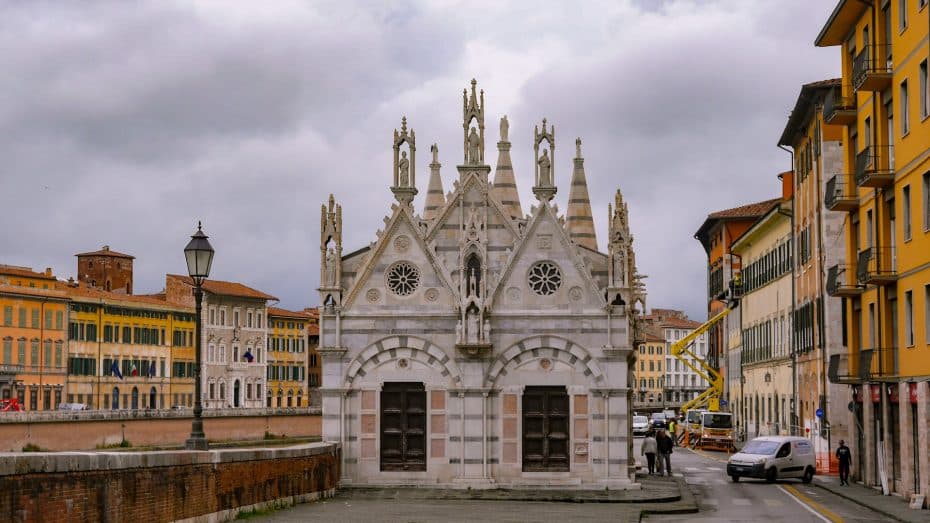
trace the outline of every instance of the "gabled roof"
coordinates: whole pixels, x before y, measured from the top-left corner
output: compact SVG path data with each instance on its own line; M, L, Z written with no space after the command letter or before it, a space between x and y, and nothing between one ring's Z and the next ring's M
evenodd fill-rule
M308 321L312 319L310 315L305 311L291 311L286 309L275 307L267 307L267 314L269 318L274 317L279 317L299 319L299 320Z
M215 295L242 297L248 298L279 301L277 297L270 295L236 282L231 282L219 280L208 279L203 282L203 290ZM168 274L169 278L177 279L193 287L193 281L189 276Z
M113 257L130 259L134 259L135 257L130 255L110 250L109 246L104 245L100 250L91 252L83 253L76 254L75 256L79 257L92 256L106 256Z
M98 288L88 287L81 283L76 286L64 284L60 287L70 298L76 301L101 301L108 305L139 307L155 307L175 311L194 312L193 307L186 307L178 304L166 302L163 295L131 295L109 292Z
M11 265L0 264L0 275L17 276L29 278L53 281L57 281L55 277L50 274L37 272L28 267L15 266Z
M697 239L703 244L706 251L708 248L708 233L713 226L722 221L756 219L766 214L770 209L781 201L781 197L744 205L710 213L705 220L694 236Z
M806 125L810 118L810 110L816 106L818 95L841 85L841 79L827 79L802 85L801 89L794 108L789 115L788 121L778 142L778 145L787 146L793 146L797 136L802 133Z
M662 328L672 328L695 329L703 324L701 323L690 319L674 318L667 318L658 323Z

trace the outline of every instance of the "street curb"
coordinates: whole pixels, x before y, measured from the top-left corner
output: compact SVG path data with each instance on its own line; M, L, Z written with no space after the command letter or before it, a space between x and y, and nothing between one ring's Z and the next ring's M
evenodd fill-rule
M890 518L896 521L906 522L909 520L902 519L897 516L882 509L865 503L855 497L830 488L823 484L816 481L812 483L818 487L838 496L854 503L862 507L866 508Z
M427 487L390 487L346 486L338 488L340 492L350 495L372 495L379 499L439 500L464 501L510 501L535 502L641 504L645 505L675 503L683 500L686 494L681 487L681 482L678 482L679 491L677 495L660 496L644 499L611 497L602 490L540 490L499 488L493 489L446 489ZM693 495L688 491L687 496L693 500ZM624 491L611 491L617 493Z
M635 519L640 522L644 515L677 514L694 514L699 512L700 508L693 493L688 485L683 478L674 477L678 485L681 496L679 502L686 506L668 508L664 509L658 507L654 508L650 506L642 508L639 512L639 518Z

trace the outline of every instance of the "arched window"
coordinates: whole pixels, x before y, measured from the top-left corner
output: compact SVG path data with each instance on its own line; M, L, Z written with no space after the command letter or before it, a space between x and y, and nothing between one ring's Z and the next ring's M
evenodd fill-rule
M289 390L287 394L287 407L292 407L293 405L293 391Z
M218 361L221 363L225 363L226 359L226 349L225 344L221 344L219 347L219 356Z
M241 396L240 385L240 381L235 379L233 386L233 406L237 408L240 407L240 400Z
M209 383L209 399L211 400L215 399L215 382L211 380Z
M246 399L251 401L252 397L252 384L253 383L249 382L246 385Z
M207 357L207 361L209 362L213 362L215 357L215 345L211 343L211 344L208 345Z
M239 360L239 346L236 344L234 344L232 349L233 353L233 357L232 361L234 362L238 362Z
M149 399L149 408L153 409L158 407L157 406L157 391L155 387L154 386L150 388Z
M475 295L480 297L481 260L476 253L472 253L467 257L465 265L466 275L466 295L470 295L472 287L475 289Z
M115 410L119 410L119 404L120 392L118 387L113 387L112 392L111 409Z
M131 394L131 408L136 411L139 407L139 392L137 387L133 387Z
M226 399L225 388L225 382L220 382L219 385L219 396L220 400L224 400Z

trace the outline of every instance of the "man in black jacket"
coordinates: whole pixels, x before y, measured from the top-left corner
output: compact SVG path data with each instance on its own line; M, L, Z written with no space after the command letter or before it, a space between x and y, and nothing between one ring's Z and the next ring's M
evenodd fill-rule
M668 436L664 430L660 430L656 438L658 454L658 470L661 475L663 471L668 476L672 475L670 460L670 456L672 452L674 444L670 436Z
M846 446L844 441L840 440L838 449L836 450L836 454L839 464L839 474L841 482L841 485L849 485L848 480L850 470L851 458L851 450Z

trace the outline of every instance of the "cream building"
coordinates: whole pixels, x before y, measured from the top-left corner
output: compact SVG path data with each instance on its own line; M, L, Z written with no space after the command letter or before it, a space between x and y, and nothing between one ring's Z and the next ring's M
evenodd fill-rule
M636 268L626 206L619 192L609 213L607 252L598 251L588 196L580 140L576 139L571 180L568 213L562 216L554 202L562 156L556 156L555 130L545 119L533 131L535 160L533 193L538 201L524 215L515 184L506 116L501 120L497 165L492 184L485 154L485 99L473 81L462 102L463 156L448 195L444 195L437 145L431 146L430 178L422 215L416 212L412 201L417 193L416 135L403 119L400 131L395 130L392 190L396 199L371 245L343 254L341 209L332 197L321 211L320 349L322 360L323 438L341 443L344 483L480 486L496 485L578 486L628 488L635 486L630 420L635 309L644 306L645 297Z
M792 306L792 283L791 276L792 254L790 202L789 198L779 203L773 203L766 214L734 241L730 251L741 260L742 297L738 311L741 335L737 344L731 335L730 345L740 347L741 376L738 384L731 381L730 398L737 398L732 410L736 413L738 425L746 431L747 436L789 434L791 402L796 393L791 362ZM791 187L791 175L786 173L782 181L787 187Z

